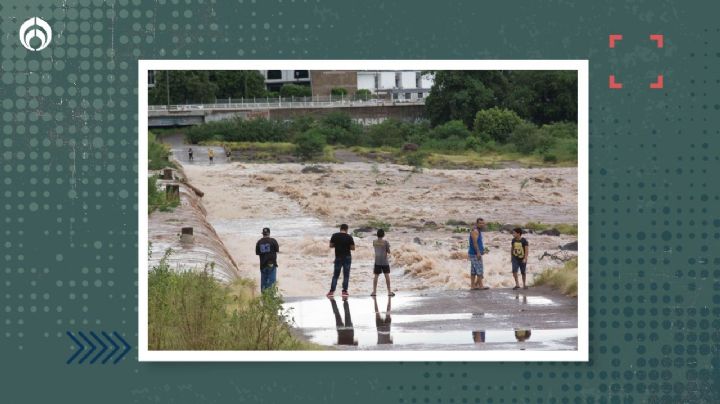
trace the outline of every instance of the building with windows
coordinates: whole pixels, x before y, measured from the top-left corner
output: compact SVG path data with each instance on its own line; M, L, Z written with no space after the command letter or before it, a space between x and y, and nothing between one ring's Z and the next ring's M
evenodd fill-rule
M281 87L285 84L293 84L310 86L311 82L310 71L306 70L260 70L260 72L264 77L267 90L279 92Z
M420 71L357 71L358 89L366 89L380 98L390 99L400 101L415 101L423 99L429 95L433 82L433 78L432 74L424 74Z

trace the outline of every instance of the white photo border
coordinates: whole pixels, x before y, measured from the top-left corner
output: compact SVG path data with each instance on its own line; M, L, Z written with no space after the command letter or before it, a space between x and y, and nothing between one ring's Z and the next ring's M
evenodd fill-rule
M588 362L589 356L589 172L589 60L138 60L138 193L139 197L138 206L138 361L143 362L390 362L443 361L459 362ZM293 69L316 70L382 70L573 70L578 72L578 315L578 351L490 351L486 350L438 351L434 350L414 351L332 351L148 351L148 230L147 197L148 79L148 70L244 70L287 69L290 65Z

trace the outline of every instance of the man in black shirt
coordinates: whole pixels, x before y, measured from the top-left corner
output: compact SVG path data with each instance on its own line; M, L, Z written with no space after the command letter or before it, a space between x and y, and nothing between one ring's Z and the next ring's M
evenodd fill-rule
M333 274L330 290L326 297L333 297L337 284L341 269L343 274L342 297L348 297L348 290L351 262L351 250L355 250L355 244L352 236L348 234L348 224L342 224L339 232L333 234L330 240L329 247L335 249L334 273Z
M277 261L277 254L279 251L279 246L276 240L270 237L270 229L266 227L262 229L262 233L263 237L256 243L256 255L259 255L260 260L261 282L261 292L274 285L276 281Z

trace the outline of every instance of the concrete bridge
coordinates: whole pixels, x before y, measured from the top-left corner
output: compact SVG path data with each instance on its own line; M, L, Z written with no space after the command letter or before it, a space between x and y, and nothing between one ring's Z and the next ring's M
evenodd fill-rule
M243 102L233 102L210 104L172 105L168 106L164 105L148 106L148 127L157 127L187 126L235 118L251 119L257 117L286 120L301 116L313 116L318 118L335 111L343 111L350 115L355 121L365 125L378 123L390 118L407 121L416 121L422 118L424 107L424 100L321 100L268 99Z

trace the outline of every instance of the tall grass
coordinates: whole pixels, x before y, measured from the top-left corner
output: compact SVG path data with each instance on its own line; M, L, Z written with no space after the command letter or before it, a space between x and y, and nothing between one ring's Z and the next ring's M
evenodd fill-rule
M155 134L149 131L148 136L148 161L149 159L148 168L151 170L158 170L172 165L168 158L171 152L168 146L158 141Z
M282 297L276 288L268 289L258 297L252 297L253 283L242 280L226 286L213 278L213 264L207 265L200 270L176 272L170 267L168 260L172 251L168 250L158 265L153 267L148 273L148 342L150 350L283 350L316 349L316 346L296 338L291 332L289 324L293 322L289 312L282 307Z
M148 214L149 214L157 210L165 212L170 211L179 205L179 200L168 200L165 192L158 190L157 182L158 180L158 176L150 176L148 179Z
M567 295L573 296L577 296L578 284L578 264L577 257L565 263L562 268L549 269L545 271L538 276L534 278L534 285L547 285L562 292Z

